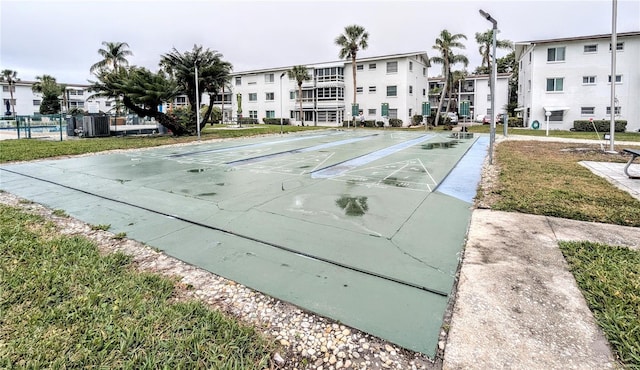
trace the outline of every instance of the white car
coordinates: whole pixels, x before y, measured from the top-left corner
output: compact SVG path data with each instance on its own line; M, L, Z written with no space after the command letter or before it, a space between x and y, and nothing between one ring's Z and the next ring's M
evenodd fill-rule
M458 123L458 115L456 113L452 112L448 112L447 115L450 119L450 122L453 123Z

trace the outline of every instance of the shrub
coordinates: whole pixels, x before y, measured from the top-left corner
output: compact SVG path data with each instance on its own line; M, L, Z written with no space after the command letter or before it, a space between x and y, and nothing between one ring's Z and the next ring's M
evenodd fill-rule
M395 118L391 118L390 120L389 118L389 125L392 127L402 127L403 125L403 121L400 119Z
M423 116L421 115L414 115L412 118L412 125L421 125L423 120Z
M266 124L271 125L280 125L280 118L263 118L263 122ZM285 125L290 125L289 118L283 118L282 120L282 124Z
M602 119L603 120L593 120L593 124L588 120L574 120L574 131L580 131L593 132L595 126L598 132L606 132L610 131L610 121ZM615 132L625 132L626 130L627 120L615 120Z
M245 124L258 124L258 120L256 119L245 117L243 117L238 119L238 122L240 125Z
M384 127L384 121L376 121L376 126L379 127Z
M524 123L523 118L519 117L509 117L508 120L508 126L513 127L524 127Z

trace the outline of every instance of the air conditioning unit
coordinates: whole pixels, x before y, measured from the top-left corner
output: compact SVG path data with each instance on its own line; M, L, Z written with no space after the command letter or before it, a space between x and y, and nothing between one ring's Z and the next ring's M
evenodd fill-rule
M109 116L83 116L82 135L84 137L106 137L110 136Z

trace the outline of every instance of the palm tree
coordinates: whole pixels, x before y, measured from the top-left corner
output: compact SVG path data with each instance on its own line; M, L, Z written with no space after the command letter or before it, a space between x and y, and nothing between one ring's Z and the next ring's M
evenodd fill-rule
M311 80L311 77L306 67L301 65L297 65L292 67L287 73L289 79L295 79L297 83L298 87L299 111L301 122L304 127L304 120L302 104L302 86L303 82Z
M103 41L102 45L106 47L99 49L98 52L103 58L102 60L92 65L90 69L90 73L95 73L100 70L106 69L110 69L115 72L118 71L119 67L124 67L128 66L127 56L132 56L133 54L129 49L128 51L129 45L125 42L109 42Z
M363 27L358 25L351 25L346 27L345 28L345 32L339 35L335 40L335 44L341 47L339 54L339 59L347 58L351 58L353 82L353 105L356 105L356 61L357 53L360 49L365 50L368 46L368 39L369 35ZM353 117L354 122L356 117ZM355 128L355 122L354 123Z
M196 109L198 109L196 102L196 95L201 102L202 94L206 91L209 95L211 103L213 102L216 94L225 86L229 84L232 67L231 63L222 60L223 55L215 50L204 49L200 46L194 45L192 51L181 53L174 48L172 52L166 54L161 57L160 66L171 76L175 79L182 89L182 93L186 94L194 117L196 116ZM214 104L209 104L209 108L198 124L203 128L209 119ZM195 82L195 67L198 66L198 91L196 91Z
M482 57L482 61L478 71L482 72L491 73L491 67L490 60L493 36L493 29L490 29L482 33L476 32L475 35L476 42L479 44L479 52ZM496 40L496 49L513 49L513 43L508 40Z
M452 77L451 70L451 66L458 63L463 63L466 68L469 62L467 57L460 54L455 54L452 48L465 49L465 45L460 42L461 39L468 39L464 34L451 34L447 29L441 31L440 35L437 39L433 49L438 50L441 56L435 56L429 59L433 63L443 65L444 83L435 119L435 125L438 126L439 117L442 110L442 106L444 101L445 93L449 93L449 97L451 94ZM449 104L447 105L447 112L449 108Z
M7 82L9 86L10 98L10 104L12 108L12 114L15 119L15 108L14 95L13 95L15 87L14 87L16 82L21 80L17 76L17 72L9 69L6 69L1 72L0 81Z

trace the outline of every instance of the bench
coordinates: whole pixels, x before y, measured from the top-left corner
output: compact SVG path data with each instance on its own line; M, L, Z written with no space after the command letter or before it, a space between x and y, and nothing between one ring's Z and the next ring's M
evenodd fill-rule
M635 158L640 157L640 150L632 149L624 149L623 151L627 153L631 154L631 158L628 162L624 168L624 172L629 178L634 179L640 179L640 176L636 176L632 175L628 172L628 170L631 164L635 159Z

